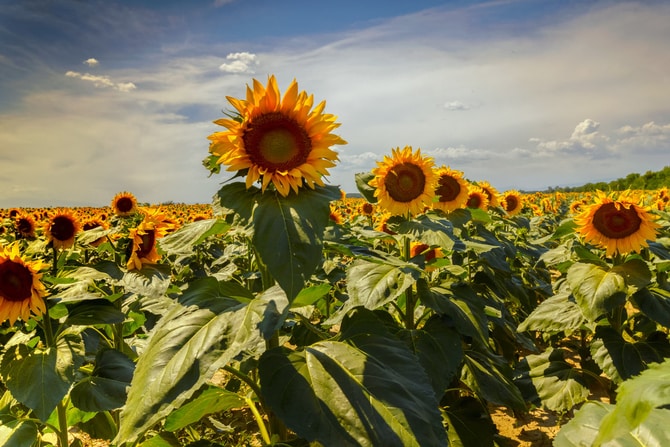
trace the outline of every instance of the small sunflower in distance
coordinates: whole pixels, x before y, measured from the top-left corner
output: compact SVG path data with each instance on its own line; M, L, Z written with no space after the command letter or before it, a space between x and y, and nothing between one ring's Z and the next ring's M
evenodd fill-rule
M480 187L476 185L470 184L468 191L468 199L466 203L466 208L476 208L484 210L487 210L489 202L488 197L485 191Z
M437 186L435 192L437 200L432 203L433 208L440 209L446 212L450 212L460 208L464 208L468 199L468 183L463 177L463 173L459 171L453 170L446 166L442 166L436 170L437 180Z
M133 214L137 211L137 200L133 194L125 191L116 194L112 200L110 206L112 210L115 215L121 217L125 217L129 216Z
M129 247L128 260L126 266L128 270L141 270L143 265L157 263L162 256L158 253L157 240L165 235L173 228L172 224L168 223L166 215L162 213L160 209L143 210L144 218L137 228L131 229L129 234L131 241Z
M521 195L518 191L515 190L505 191L501 197L501 205L508 215L512 216L516 215L520 213L523 207L523 203Z
M337 153L329 148L334 145L348 144L343 139L331 132L340 126L333 114L324 114L325 100L313 108L313 95L298 91L298 84L294 79L281 97L275 76L269 76L267 88L254 78L253 90L247 85L246 100L227 97L239 115L239 119L218 119L215 123L229 130L216 132L207 137L211 142L208 152L218 157L217 164L228 165L227 171L246 171L246 187L250 188L256 181L261 181L262 192L272 183L281 196L287 196L292 189L296 194L305 183L312 189L317 185L324 186L322 177L327 175L338 159Z
M584 240L606 250L606 255L611 256L617 253L622 254L633 252L638 252L643 248L648 246L648 241L655 241L657 235L656 231L659 225L653 222L654 216L648 212L647 208L638 205L628 192L621 193L617 200L598 190L594 203L590 205L584 205L582 211L573 219L578 226L576 231L581 234Z
M500 206L500 202L498 198L499 194L497 190L487 181L480 181L476 183L484 192L486 194L488 201L487 208L494 208Z
M0 248L0 322L8 321L13 325L19 317L26 322L30 317L31 313L35 315L43 315L47 311L44 299L47 293L45 287L41 282L41 275L39 271L46 265L40 261L26 261L20 255L18 243L16 242L9 246Z
M74 245L75 236L81 231L81 226L78 219L69 211L65 210L57 210L49 219L45 227L45 231L48 241L52 243L54 248L59 249L68 249Z
M415 153L410 145L402 149L398 148L392 149L392 157L384 156L383 162L377 162L378 166L371 171L374 178L369 181L369 185L375 188L374 195L378 200L379 205L394 215L418 214L424 210L425 206L431 206L437 182L437 177L433 169L434 163L432 158L422 156L419 148Z
M36 225L35 220L30 214L26 213L21 213L16 216L14 223L15 230L18 237L23 238L30 239L34 239L36 236Z

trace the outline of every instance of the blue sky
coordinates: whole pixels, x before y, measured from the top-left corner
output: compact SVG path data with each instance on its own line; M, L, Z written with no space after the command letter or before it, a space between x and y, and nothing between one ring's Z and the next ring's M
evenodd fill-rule
M208 153L208 134L223 129L213 124L229 106L225 96L243 97L246 85L274 73L283 91L295 77L300 88L327 102L326 112L336 114L341 125L337 133L350 144L335 147L341 160L327 179L347 192L355 192L354 174L368 171L395 147L412 146L473 180L486 180L502 192L509 189L529 190L620 178L629 173L660 169L670 164L670 7L668 2L561 1L517 0L479 1L340 1L336 2L240 0L164 1L0 0L0 191L0 206L106 206L118 191L132 191L141 202L209 203L228 173L210 177L200 162Z

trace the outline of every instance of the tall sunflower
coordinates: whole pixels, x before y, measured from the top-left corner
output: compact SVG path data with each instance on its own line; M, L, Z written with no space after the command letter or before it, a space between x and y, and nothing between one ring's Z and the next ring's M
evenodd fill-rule
M423 211L425 207L431 205L436 186L437 178L433 169L434 163L432 158L422 156L419 148L415 153L410 145L402 149L398 148L392 149L392 157L384 156L383 162L377 162L378 166L370 172L375 176L368 184L375 188L374 195L378 200L379 205L394 215L417 214Z
M435 193L437 200L432 203L433 208L441 209L446 212L450 212L456 209L464 208L468 199L468 182L464 179L462 171L453 170L446 166L442 166L436 170L437 182Z
M586 241L606 250L607 257L617 253L621 254L640 251L644 247L648 247L648 241L654 241L657 235L655 230L660 226L653 221L654 217L647 208L643 207L626 192L615 199L598 190L594 203L590 205L585 205L583 210L573 218L578 227L576 230Z
M131 215L137 212L138 208L137 201L134 195L129 192L124 191L116 194L112 200L110 205L115 215L121 217L126 217Z
M81 225L78 219L69 211L64 209L62 210L56 210L49 219L45 226L45 233L48 239L56 249L66 249L73 246L76 234L81 230Z
M39 271L46 265L41 261L27 261L22 258L19 252L19 246L17 242L9 246L0 248L0 322L7 320L13 325L18 318L27 321L30 317L31 313L35 315L43 315L47 310L44 298L47 294L45 286L41 282L41 275Z
M254 78L253 90L247 85L246 100L227 97L239 115L239 119L220 119L213 122L229 130L214 133L209 136L210 143L209 152L218 157L217 163L227 165L228 172L246 170L246 188L260 180L263 193L271 182L281 195L287 196L292 189L296 193L305 183L312 189L317 185L324 185L322 177L329 174L328 169L334 167L338 158L337 153L330 149L331 146L346 144L344 140L331 132L339 126L334 115L324 113L325 100L312 109L314 99L304 91L298 93L298 85L295 78L281 97L275 77L270 75L266 88Z
M131 270L135 269L140 270L143 265L156 263L160 260L161 256L157 249L157 240L165 235L172 229L172 225L168 221L167 216L159 209L142 210L144 217L141 223L135 228L130 230L129 234L131 241L126 269Z
M516 215L520 213L523 207L523 203L521 193L515 190L509 190L502 194L501 205L508 215L512 216Z

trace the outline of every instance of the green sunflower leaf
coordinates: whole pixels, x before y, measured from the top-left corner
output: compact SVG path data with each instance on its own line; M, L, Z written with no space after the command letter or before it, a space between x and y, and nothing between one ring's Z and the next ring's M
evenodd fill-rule
M58 337L55 347L33 350L24 344L12 346L5 351L0 364L0 370L5 384L15 399L32 409L37 417L42 421L46 421L57 405L66 396L75 380L75 372L83 364L84 356L84 344L79 334L75 331L67 329Z
M285 292L291 302L294 299L322 261L323 251L323 236L325 228L329 224L330 202L339 199L341 194L339 188L334 186L317 187L313 189L303 187L298 194L291 192L286 198L275 192L269 191L259 197L253 213L252 221L254 232L251 243L271 275Z
M567 281L571 288L576 301L585 317L591 322L595 321L611 309L614 305L622 304L626 297L627 285L624 277L616 271L606 269L597 265L581 263L575 263L569 269L567 275Z
M288 301L282 290L276 285L246 304L223 294L214 278L208 277L191 282L178 301L171 306L155 326L137 363L128 393L127 403L122 410L117 440L132 442L145 431L184 403L221 367L245 350L253 351L264 344L262 330L273 333L288 308Z
M289 428L305 439L335 446L383 445L388 446L444 446L448 444L437 402L426 373L417 363L417 359L398 339L374 333L356 340L356 347L344 342L326 341L315 343L299 353L277 348L265 352L260 359L259 370L264 399Z
M587 399L589 392L585 379L580 372L565 361L562 350L550 348L541 354L526 356L520 363L517 369L517 374L514 380L527 400L536 405L542 405L549 410L561 412L566 412Z
M221 234L229 229L230 225L224 221L219 219L207 219L186 224L174 232L158 240L158 244L161 249L169 255L176 255L180 256L193 254L194 247L202 242L210 236Z

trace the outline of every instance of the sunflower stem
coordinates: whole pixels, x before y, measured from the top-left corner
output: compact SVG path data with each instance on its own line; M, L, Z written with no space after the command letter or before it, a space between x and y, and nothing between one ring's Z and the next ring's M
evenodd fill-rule
M65 407L62 401L57 404L57 417L59 429L56 432L59 447L68 447L68 433L67 416ZM48 310L42 317L43 324L42 326L44 331L46 344L48 348L55 348L55 339L52 325Z
M406 301L405 306L405 327L407 330L411 330L415 329L414 313L414 309L416 304L415 295L414 297L412 286L411 286L406 289L405 294ZM410 258L411 254L411 242L409 236L403 236L403 260L407 262Z

